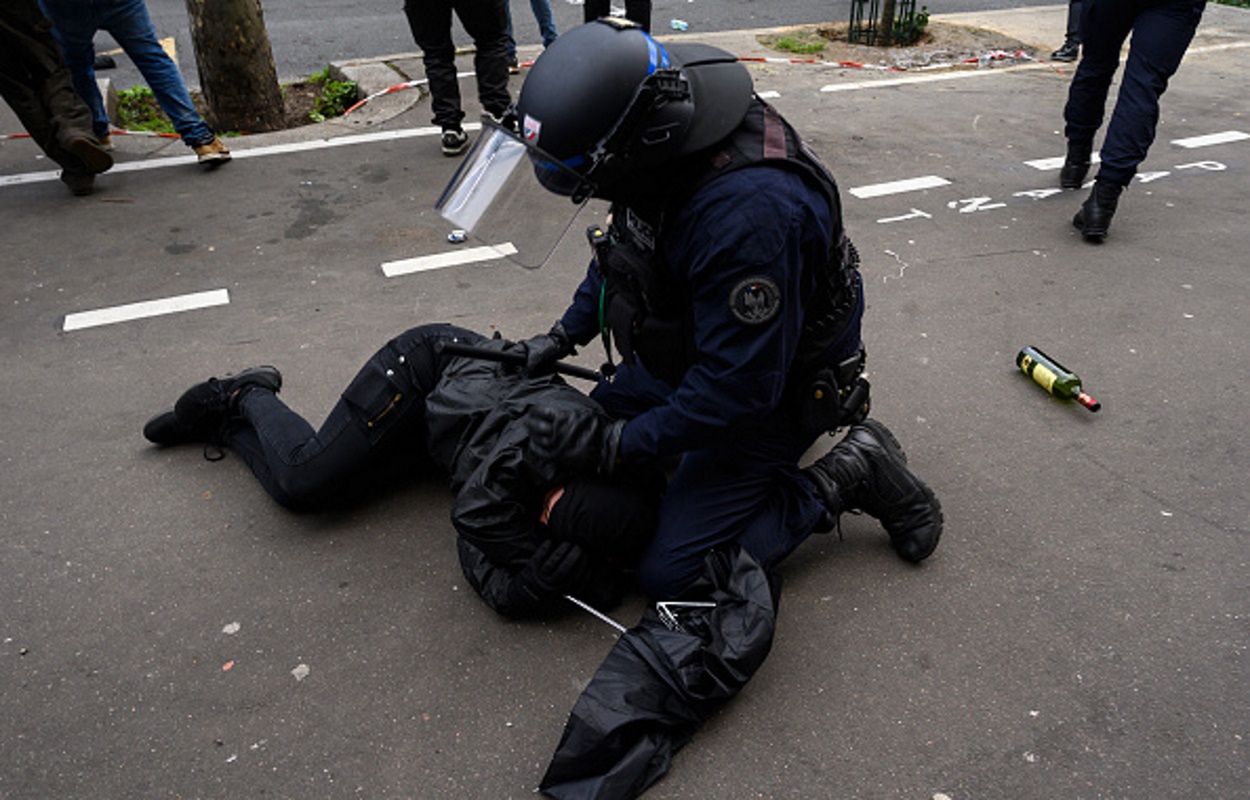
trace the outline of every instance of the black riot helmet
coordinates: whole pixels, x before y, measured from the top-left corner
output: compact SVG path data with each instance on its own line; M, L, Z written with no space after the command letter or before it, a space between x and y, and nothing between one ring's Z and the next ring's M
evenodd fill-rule
M753 93L751 77L745 67L726 51L703 44L661 44L633 23L607 17L568 31L551 44L537 59L522 86L516 108L522 135L543 185L556 194L610 196L623 181L635 180L678 158L705 148L727 136L744 118Z

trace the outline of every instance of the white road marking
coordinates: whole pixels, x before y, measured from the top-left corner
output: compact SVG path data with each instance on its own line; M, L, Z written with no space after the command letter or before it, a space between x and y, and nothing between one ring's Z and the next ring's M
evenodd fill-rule
M949 180L935 175L850 188L849 193L856 197L862 199L939 187L951 184Z
M441 128L434 126L348 135L333 138L238 149L231 148L234 160L348 146L419 137L441 135ZM107 174L148 170L196 163L196 156L192 154L116 163ZM58 170L6 175L0 176L0 187L56 180L60 174ZM480 123L470 123L463 126L465 131L480 130Z
M512 242L505 242L498 245L459 249L414 258L382 263L381 268L386 277L392 277L464 264L500 259L518 252Z
M831 84L820 87L820 92L836 92L899 86L983 77L1021 71L1030 71L1054 68L1050 63L1030 63L1020 65L980 70L966 70L947 73L890 79L882 79Z
M228 304L229 296L227 289L217 289L209 291L139 302L66 315L63 328L66 332L75 330L193 310Z
M931 219L932 215L925 212L919 209L911 208L909 213L903 215L877 219L876 222L880 224L887 224L917 218L922 218Z
M1250 133L1233 130L1212 134L1173 140L1171 144L1190 149L1250 139Z
M762 99L773 99L778 98L782 95L777 91L765 91L757 94Z
M860 81L825 85L821 87L820 92L836 92L958 80L1001 75L1016 72L1046 70L1059 72L1060 67L1051 62L1037 62L996 68L962 70L947 73L890 79ZM1195 55L1226 50L1250 47L1250 41L1242 41L1192 48L1186 52L1186 58Z
M1039 159L1022 162L1026 165L1042 171L1052 170L1061 168L1065 160L1064 156ZM1091 164L1096 164L1100 163L1100 155L1097 151L1091 154Z

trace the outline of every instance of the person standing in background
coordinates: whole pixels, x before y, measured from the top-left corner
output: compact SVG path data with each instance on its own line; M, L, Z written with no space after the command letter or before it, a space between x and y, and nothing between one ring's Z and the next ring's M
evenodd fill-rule
M475 44L474 62L479 99L482 106L496 121L506 124L511 98L508 89L508 13L506 0L406 0L404 8L415 42L421 48L430 92L434 123L442 128L441 143L443 155L454 158L468 149L468 138L461 124L463 119L451 27L453 11Z
M652 0L625 0L626 18L640 26L645 31L649 32L652 7ZM598 18L610 16L611 8L610 0L586 0L584 7L584 22L588 23Z
M550 0L530 0L531 8L539 28L542 42L544 48L550 45L558 36L558 31L555 24ZM510 4L505 3L505 9L507 13L508 57L509 73L519 73L519 66L510 8Z
M1070 0L1067 13L1065 39L1060 48L1051 53L1052 61L1071 62L1078 58L1080 49L1080 28L1079 23L1082 4L1082 0Z
M1102 122L1110 84L1118 67L1121 49L1131 31L1132 39L1112 118L1100 151L1101 165L1091 193L1072 221L1087 241L1101 242L1106 236L1122 190L1130 183L1154 139L1159 115L1159 100L1187 50L1205 8L1205 0L1084 0L1080 26L1084 51L1072 81L1064 114L1068 151L1059 178L1063 189L1080 189L1091 166L1093 139Z

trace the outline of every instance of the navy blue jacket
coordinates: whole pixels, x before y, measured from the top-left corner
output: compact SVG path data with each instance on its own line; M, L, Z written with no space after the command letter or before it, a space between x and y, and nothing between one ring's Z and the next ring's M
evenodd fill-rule
M777 166L757 165L734 170L707 183L663 223L657 249L666 270L692 300L696 361L665 401L629 421L622 432L620 455L627 458L668 455L702 447L733 425L777 413L804 323L804 305L816 281L812 265L823 263L840 228L823 193L794 172ZM600 275L594 262L561 321L573 341L584 346L600 332L598 315ZM741 322L732 311L731 294L743 281L761 277L769 278L780 290L780 311L763 325Z

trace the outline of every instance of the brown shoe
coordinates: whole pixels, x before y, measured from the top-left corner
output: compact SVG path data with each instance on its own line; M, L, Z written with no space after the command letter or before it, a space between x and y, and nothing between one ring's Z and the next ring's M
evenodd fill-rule
M231 160L231 154L229 150L219 137L215 136L210 142L193 147L198 159L198 163L203 164L216 164Z
M85 135L74 135L64 145L66 150L79 160L89 173L103 173L112 167L114 162L112 157L98 140L91 136Z

